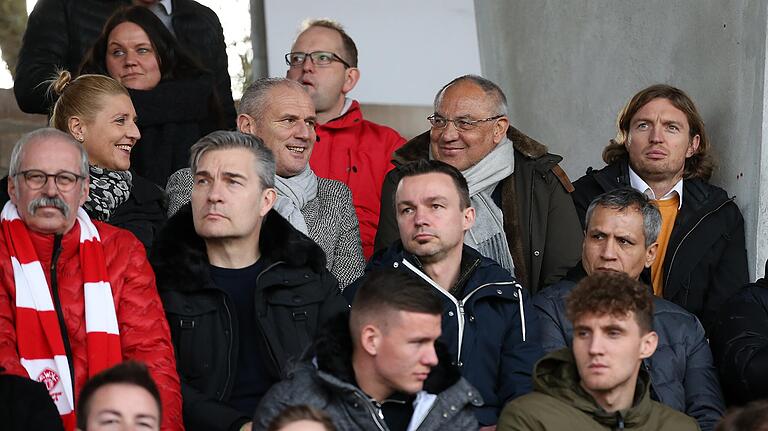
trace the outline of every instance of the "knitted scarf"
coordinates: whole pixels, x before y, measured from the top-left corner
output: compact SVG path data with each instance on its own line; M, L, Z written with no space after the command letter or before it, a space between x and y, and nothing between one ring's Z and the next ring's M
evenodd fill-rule
M462 172L468 183L471 203L476 212L476 218L474 226L465 234L464 243L476 249L483 255L496 261L503 267L514 274L514 264L504 230L504 217L502 211L493 201L492 194L500 181L511 175L514 171L514 148L512 142L505 136L502 141L485 157L473 166Z
M317 177L307 163L304 170L300 173L292 177L287 178L275 175L275 186L278 196L274 208L279 213L290 222L293 227L308 236L308 228L304 217L300 210L310 201L316 198L318 190L318 182Z
M0 213L0 225L11 259L15 283L16 331L17 345L21 364L27 371L30 378L45 384L60 414L67 431L75 429L74 397L73 382L61 332L58 317L44 271L37 256L26 226L20 218L15 205L8 201ZM79 252L84 292L88 371L89 378L122 360L121 349L116 316L110 283L108 279L105 259L98 231L84 210L78 207L77 220L80 227L80 243Z

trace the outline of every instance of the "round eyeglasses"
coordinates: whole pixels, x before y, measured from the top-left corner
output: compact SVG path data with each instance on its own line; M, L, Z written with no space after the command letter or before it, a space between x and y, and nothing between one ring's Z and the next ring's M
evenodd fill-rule
M292 52L285 55L286 64L292 67L302 67L307 58L311 58L314 65L319 66L323 66L330 65L332 62L337 61L343 64L347 68L353 67L352 66L336 54L332 52L324 51L316 51L311 53L299 52Z
M436 114L427 117L427 118L434 129L444 129L449 123L453 123L456 129L462 131L468 131L477 128L480 123L491 121L504 117L504 115L500 114L489 118L473 120L473 119L466 118L448 119Z
M64 171L54 174L45 173L44 171L32 169L19 172L14 176L22 175L24 179L26 186L33 190L38 190L43 188L47 184L48 179L52 177L58 190L62 192L67 192L73 189L78 180L84 179L84 177L68 171Z

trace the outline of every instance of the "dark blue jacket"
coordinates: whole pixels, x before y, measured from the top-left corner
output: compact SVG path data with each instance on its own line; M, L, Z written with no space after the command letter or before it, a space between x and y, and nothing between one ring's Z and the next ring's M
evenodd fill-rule
M537 319L529 300L529 294L508 272L492 260L482 256L475 250L465 245L462 252L461 272L455 288L456 296L433 282L422 270L417 258L405 252L399 242L373 256L365 271L388 267L401 268L427 280L440 295L443 301L442 332L441 339L448 347L463 376L479 390L485 405L476 409L475 414L481 426L496 424L501 410L507 401L532 391L532 373L534 364L543 354L540 343ZM350 302L357 288L357 283L345 289L344 294Z
M697 420L702 431L713 430L724 412L724 403L716 371L702 325L695 316L678 305L654 296L654 313L653 326L658 335L658 345L654 354L642 362L651 377L651 394L652 398L670 407L687 414ZM548 352L572 346L572 325L565 314L565 301L568 295L575 286L576 282L565 279L539 292L532 300L539 319L543 348Z

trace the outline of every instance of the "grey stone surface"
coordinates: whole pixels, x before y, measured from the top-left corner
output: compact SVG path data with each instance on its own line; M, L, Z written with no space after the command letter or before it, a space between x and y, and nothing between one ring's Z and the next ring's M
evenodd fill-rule
M667 83L681 88L691 95L704 117L719 165L711 181L735 195L746 221L747 246L752 276L761 276L768 250L768 173L768 163L766 103L766 2L762 0L735 0L726 2L715 0L636 1L622 0L475 0L475 7L483 74L500 84L509 98L511 122L565 157L564 168L573 179L580 177L588 166L602 167L601 150L615 134L615 116L626 101L639 90L654 83Z

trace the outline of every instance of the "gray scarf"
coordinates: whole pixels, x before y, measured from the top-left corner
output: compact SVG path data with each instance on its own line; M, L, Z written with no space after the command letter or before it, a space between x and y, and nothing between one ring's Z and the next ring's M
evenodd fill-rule
M116 209L120 205L129 198L132 186L132 174L128 171L116 171L98 167L93 165L89 165L89 172L90 180L88 197L83 205L85 209L92 218L101 221L108 222Z
M473 166L462 172L468 183L471 203L475 209L476 215L475 225L465 234L464 243L478 250L481 254L494 260L514 275L514 265L504 230L504 219L502 211L493 201L492 194L499 182L513 174L514 170L514 148L512 142L506 137L485 157Z
M275 175L275 186L278 195L274 207L274 209L290 222L296 229L307 235L309 234L307 225L301 210L309 201L316 198L318 189L318 182L317 177L307 163L307 165L304 170L297 175L287 178Z

